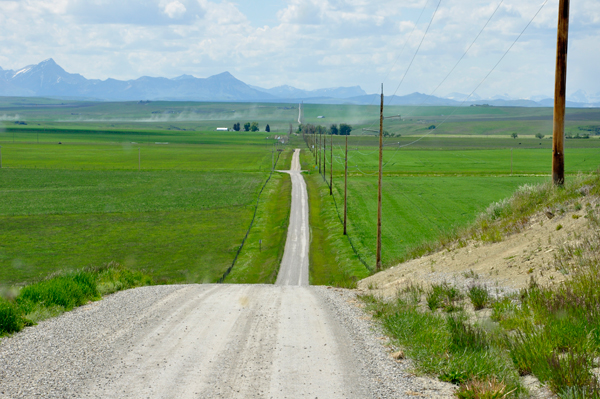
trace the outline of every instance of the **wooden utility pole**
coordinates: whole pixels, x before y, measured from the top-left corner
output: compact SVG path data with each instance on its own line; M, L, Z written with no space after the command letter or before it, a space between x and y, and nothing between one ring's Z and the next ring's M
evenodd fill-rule
M326 182L326 135L324 135L323 140L323 177Z
M346 136L345 147L345 161L344 194L344 207L343 228L343 235L347 235L347 184L348 162L348 136Z
M382 82L381 89L380 118L379 141L379 163L378 186L378 202L377 225L377 237L376 260L376 271L380 271L382 267L381 256L381 229L382 207L382 158L383 136L383 109L384 101L383 86Z
M330 195L332 195L332 182L333 176L332 178L333 170L333 153L332 149L333 147L332 142L333 138L333 134L330 134Z
M322 149L321 151L322 143L322 139L320 130L319 129L318 144L318 149L319 147L318 154L319 173L320 175L321 173L321 163Z
M570 0L559 0L559 10L557 36L557 51L555 81L554 107L553 130L553 145L552 174L554 185L564 185L564 128L567 67L567 56Z

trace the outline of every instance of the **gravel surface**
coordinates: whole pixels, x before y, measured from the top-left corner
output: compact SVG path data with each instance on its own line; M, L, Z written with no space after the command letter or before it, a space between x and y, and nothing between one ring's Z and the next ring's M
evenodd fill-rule
M447 383L411 376L409 362L398 363L388 356L390 349L358 305L353 291L320 287L286 287L251 285L181 285L145 287L121 292L30 328L0 342L0 398L245 398L249 397L296 398L359 398L450 397L452 389Z

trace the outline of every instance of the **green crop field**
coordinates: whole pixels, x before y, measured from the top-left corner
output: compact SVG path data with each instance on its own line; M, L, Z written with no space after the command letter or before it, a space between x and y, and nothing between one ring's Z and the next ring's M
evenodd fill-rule
M35 280L59 271L101 265L114 261L133 269L144 270L165 281L215 282L232 263L253 216L259 191L267 179L276 156L274 134L265 133L168 130L154 124L137 123L129 127L114 130L95 122L58 122L50 120L55 111L43 110L38 121L0 130L1 163L0 176L0 285L17 284ZM259 206L281 196L270 189ZM285 151L279 160L278 167L290 162L291 151ZM252 259L244 264L257 270L259 261ZM275 204L282 213L290 204ZM269 242L270 246L277 247L281 242ZM280 233L272 239L283 241Z
M281 258L288 220L290 182L286 175L273 175L257 203L257 197L272 168L276 138L298 129L298 104L163 102L94 102L0 97L0 156L0 285L34 280L59 270L75 269L115 261L172 281L215 282L232 263L256 209L256 219L234 269L226 282L273 282ZM489 203L507 197L518 185L546 180L550 169L552 110L548 108L486 107L411 107L386 105L386 115L402 115L394 119L386 119L384 129L394 136L384 138L383 262L388 266L405 257L411 248L472 221ZM292 148L301 148L311 205L311 283L348 286L371 272L374 262L378 138L370 130L378 128L378 106L304 104L304 122L319 125L350 123L353 127L349 148L348 238L340 234L343 186L344 137L334 137L334 197L318 173L318 164L300 136L293 135L277 167L288 168ZM596 109L567 109L566 131L571 135L588 134L591 138L565 140L566 173L571 174L594 170L600 163L600 111ZM216 127L231 127L235 123L258 122L259 132L216 132ZM268 123L272 132L263 131Z
M383 154L382 249L382 260L385 266L391 266L406 258L414 248L447 234L470 223L491 203L508 197L521 185L538 183L549 179L551 167L551 141L546 139L473 136L466 137L429 136L417 142L412 138L387 138ZM320 205L310 207L323 216L319 227L328 226L329 235L322 240L327 244L311 243L311 247L320 253L317 264L338 264L338 276L329 276L323 271L319 272L324 280L350 280L344 274L361 278L360 266L372 270L375 263L377 205L378 137L350 136L348 158L348 238L344 239L342 235L344 148L345 137L335 137L333 141L333 165L330 156L330 136L326 143L326 180L318 173L319 163L310 151L305 151L302 161L313 195L321 198ZM567 178L577 173L597 170L600 166L600 140L591 138L583 140L566 140L565 157ZM333 197L328 196L328 185L331 166L333 166ZM308 137L308 145L312 148L313 141Z

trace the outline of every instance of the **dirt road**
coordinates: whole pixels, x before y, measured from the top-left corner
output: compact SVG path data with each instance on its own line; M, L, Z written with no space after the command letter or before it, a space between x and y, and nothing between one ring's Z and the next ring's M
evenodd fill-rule
M309 233L308 196L305 182L301 172L299 157L300 150L296 148L292 160L291 170L286 172L290 174L292 185L292 198L290 216L290 220L284 253L275 285L309 285L309 280L308 267Z
M446 397L444 386L423 382L402 371L404 366L389 359L388 354L356 305L354 294L348 291L308 286L308 210L306 190L296 149L291 172L293 187L290 227L280 274L275 285L191 285L146 287L121 292L30 328L0 342L0 398L312 398L351 398Z

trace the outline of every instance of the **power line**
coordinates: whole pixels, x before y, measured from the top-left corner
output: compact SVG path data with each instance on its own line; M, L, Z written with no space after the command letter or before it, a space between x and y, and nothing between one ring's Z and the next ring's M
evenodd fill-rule
M403 82L418 53L427 34L431 26L442 0L439 0L438 4L427 27L421 40L403 76L395 91L391 97L390 98L390 102L389 100L388 104L389 106L393 98L396 94Z

